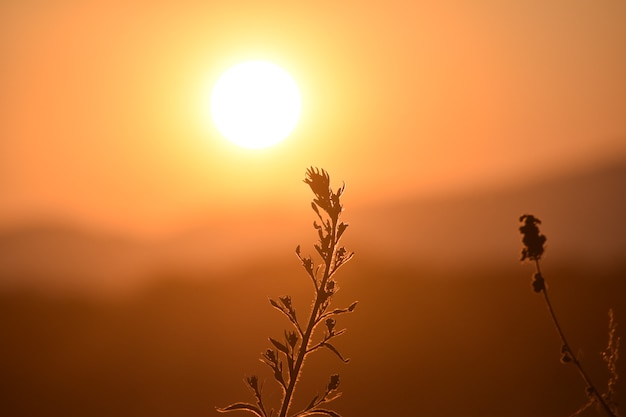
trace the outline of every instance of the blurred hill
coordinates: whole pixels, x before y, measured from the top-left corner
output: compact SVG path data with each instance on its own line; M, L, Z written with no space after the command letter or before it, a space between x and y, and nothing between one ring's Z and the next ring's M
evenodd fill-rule
M419 262L425 261L447 268L455 265L463 267L469 263L509 263L512 254L520 251L520 237L517 229L519 215L527 213L533 214L542 220L541 232L547 235L547 257L554 260L584 262L599 265L622 263L626 257L626 160L619 159L601 166L586 167L579 171L510 188L491 190L476 190L475 192L434 199L418 199L408 196L404 201L385 202L366 208L354 215L355 226L352 236L358 241L366 242L376 254L385 254L394 259L402 260L408 257Z
M520 241L517 216L530 211L545 221L542 230L549 238L543 269L554 304L568 338L597 385L602 389L608 376L600 355L607 342L607 310L614 308L622 339L626 320L625 204L626 164L615 164L515 189L428 200L411 199L345 209L350 225L344 243L358 254L338 275L341 291L334 297L337 307L359 300L356 311L337 320L349 330L336 344L352 361L346 366L324 351L304 367L302 404L325 386L329 374L340 372L343 395L335 404L343 416L568 416L585 402L584 386L574 368L559 363L559 342L540 297L529 290L533 265L519 264ZM5 230L0 237L0 416L103 416L216 416L215 407L252 397L241 382L244 375L259 374L271 399L278 397L267 370L258 361L259 353L268 347L267 336L280 337L287 323L269 304L266 298L291 294L300 315L309 307L310 284L292 253L297 242L307 249L316 237L307 217L295 226L270 215L242 220L236 224L219 222L160 241L142 241L63 226L35 226ZM626 405L626 362L619 360L618 403Z
M345 218L351 226L345 243L364 256L374 256L382 262L410 262L441 268L465 268L467 264L508 264L520 251L517 217L524 213L533 213L543 221L542 231L548 236L547 259L609 266L626 260L626 161L621 159L612 163L586 169L567 175L509 189L480 190L462 195L425 199L408 197L398 201L381 201L374 204L346 207ZM252 208L248 216L228 219L213 218L202 225L166 238L139 240L109 231L101 233L60 224L33 224L0 230L0 288L22 287L62 291L120 292L139 288L156 272L171 270L199 277L213 275L240 263L292 261L287 255L298 244L314 238L310 225L312 215L303 201L303 218L298 221L282 219L279 214L258 213Z

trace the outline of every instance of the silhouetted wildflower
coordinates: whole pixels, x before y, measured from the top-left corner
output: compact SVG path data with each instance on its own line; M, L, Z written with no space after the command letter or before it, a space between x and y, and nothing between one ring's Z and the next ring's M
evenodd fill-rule
M329 333L331 335L333 334L333 330L336 324L336 320L332 318L328 318L325 323Z
M271 363L277 363L278 360L276 351L275 351L271 349L267 349L263 356L266 359Z
M258 377L255 375L254 375L247 378L247 382L252 389L256 391L257 389L258 391Z
M545 236L540 234L537 225L542 223L541 221L532 215L525 214L521 216L519 220L524 223L519 229L523 236L522 241L525 247L523 248L521 260L523 261L527 259L536 261L540 259L544 251L544 247L543 246L546 240Z
M286 339L289 344L292 348L294 348L298 340L298 336L296 332L294 331L288 331L290 332L286 332Z
M314 202L320 207L326 211L330 208L330 203L332 191L330 188L330 179L328 174L324 169L320 170L317 168L311 167L307 169L304 182L309 185L315 196ZM313 209L317 211L316 207Z
M311 258L309 257L305 258L303 258L302 261L303 266L307 272L312 273L313 269L313 262Z
M540 259L544 251L545 236L541 235L537 225L542 224L539 219L529 214L523 214L518 220L524 223L519 229L523 236L523 247L521 261L528 259L535 262L536 270L533 276L532 287L535 292L542 294L552 321L561 341L560 362L564 364L574 364L585 383L588 401L571 416L579 416L594 403L598 404L609 417L617 417L617 406L612 399L615 383L618 378L615 365L618 356L617 349L619 338L615 343L614 325L611 311L610 310L609 341L608 353L602 354L606 362L611 375L607 384L608 388L606 394L600 394L583 368L579 360L574 354L566 339L562 329L558 321L549 298L545 280L540 269Z
M303 365L307 357L318 349L325 348L332 352L345 363L349 362L330 341L334 338L344 333L345 329L335 332L336 321L333 316L353 312L358 302L354 302L346 308L330 309L331 299L338 289L336 282L333 278L338 269L352 258L353 254L337 244L348 226L339 220L342 209L340 198L346 186L341 187L334 193L330 187L330 178L326 171L311 167L307 169L304 182L309 185L315 196L311 205L317 217L313 224L319 239L313 246L321 258L321 262L316 264L311 256L302 256L299 244L295 252L315 288L314 298L308 323L299 323L290 295L279 297L279 302L269 298L270 304L288 318L295 330L284 331L284 342L269 337L269 341L276 350L268 349L261 355L261 359L273 372L273 376L282 389L283 395L277 417L287 417ZM339 385L339 374L331 375L326 391L323 395L315 395L308 405L302 410L290 413L292 417L299 416L325 415L335 417L340 417L337 412L318 407L339 397L341 393L335 392ZM274 409L267 413L257 376L247 378L248 385L253 389L257 402L256 404L238 402L223 408L217 408L219 412L238 411L247 411L259 417L274 417ZM315 334L322 322L325 323L327 331L320 337ZM316 337L322 340L313 341Z
M325 170L312 167L307 169L304 182L308 184L315 195L312 206L317 215L320 216L320 213L316 205L320 208L327 212L330 217L336 221L342 210L340 199L344 189L343 185L335 194L330 187L330 181L328 173ZM322 226L314 226L318 228ZM333 227L337 225L334 223Z
M330 194L330 179L328 174L325 170L311 167L306 170L304 182L308 184L313 192L317 197L328 197Z

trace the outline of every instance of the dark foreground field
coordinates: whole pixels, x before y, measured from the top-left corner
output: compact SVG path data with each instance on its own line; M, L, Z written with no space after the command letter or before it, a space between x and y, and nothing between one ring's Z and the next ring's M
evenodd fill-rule
M291 293L303 315L309 290L297 267L283 273L266 265L217 279L191 280L172 275L143 290L118 299L38 294L24 291L8 291L0 295L0 368L2 372L0 391L2 416L200 416L217 415L213 407L251 398L241 381L245 374L258 373L266 382L266 392L275 399L277 391L269 374L257 358L268 345L266 336L279 337L287 321L271 309L266 297ZM530 264L495 270L486 268L443 273L413 265L388 266L363 260L346 267L336 303L361 302L353 315L342 317L338 324L349 329L336 344L351 361L347 366L325 351L305 367L300 401L305 401L324 385L330 372L340 372L343 397L336 401L336 409L348 416L567 416L585 401L584 387L573 367L559 364L559 342L540 298L529 289ZM563 326L595 382L602 386L608 376L598 354L606 345L607 311L613 306L623 337L626 320L624 279L626 267L596 271L546 264L545 274L550 277L554 305L562 318ZM619 402L626 405L626 387L618 385ZM626 375L626 362L619 362L621 376Z

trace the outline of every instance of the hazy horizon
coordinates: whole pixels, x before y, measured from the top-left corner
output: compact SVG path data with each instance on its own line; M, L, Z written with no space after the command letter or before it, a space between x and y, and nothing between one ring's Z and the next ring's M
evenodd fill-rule
M489 263L496 267L514 264L519 251L518 216L530 212L544 221L544 228L549 235L548 252L555 263L571 262L610 268L621 263L626 249L626 221L622 215L626 208L626 198L620 191L626 187L626 162L623 161L517 187L427 198L415 196L352 205L348 187L345 196L346 204L344 219L350 225L346 240L360 256L373 256L390 263L411 259L424 267L462 270L465 265L474 267ZM234 267L243 268L270 260L288 265L294 261L293 250L297 244L306 245L314 236L309 229L313 219L308 205L304 203L288 212L247 207L232 221L233 213L219 217L207 216L204 221L161 236L137 236L122 230L101 229L50 221L0 228L0 287L45 288L72 291L72 285L81 291L126 291L148 285L151 274L160 270L183 271L190 276L219 275ZM299 180L297 186L307 188Z

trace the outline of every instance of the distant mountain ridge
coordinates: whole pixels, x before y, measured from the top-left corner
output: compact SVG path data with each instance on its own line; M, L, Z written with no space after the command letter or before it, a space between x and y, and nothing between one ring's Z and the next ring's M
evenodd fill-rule
M626 159L617 159L611 163L593 168L588 168L572 174L505 189L486 191L433 199L418 199L410 197L390 204L382 203L362 209L355 218L359 223L352 232L356 239L370 242L376 253L386 253L394 259L413 254L412 258L428 258L441 265L474 260L495 263L509 258L520 250L520 237L518 231L518 217L529 212L542 220L541 230L548 238L546 256L564 261L575 259L582 262L601 263L626 262ZM375 225L375 235L365 231L366 227Z
M345 239L346 245L361 255L376 257L380 262L423 263L444 268L462 268L469 263L500 265L516 261L520 250L518 220L519 214L532 213L543 220L542 231L548 236L546 257L556 262L572 260L592 264L626 263L626 159L615 163L535 184L493 191L429 199L406 198L402 200L346 208L345 220L351 225ZM99 234L63 225L32 225L0 231L0 287L70 288L76 290L133 288L161 270L178 270L189 276L200 275L226 268L240 267L242 263L267 262L275 252L314 240L314 235L296 235L296 231L280 223L280 218L253 223L216 224L158 241L142 241L118 235ZM264 239L269 234L277 247L269 248ZM307 228L310 218L301 220Z

